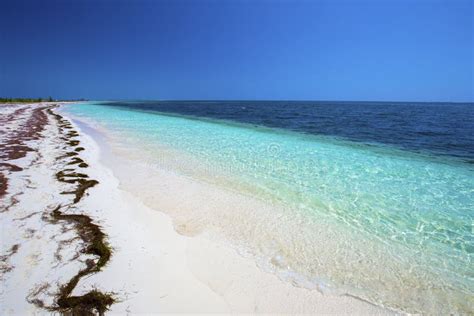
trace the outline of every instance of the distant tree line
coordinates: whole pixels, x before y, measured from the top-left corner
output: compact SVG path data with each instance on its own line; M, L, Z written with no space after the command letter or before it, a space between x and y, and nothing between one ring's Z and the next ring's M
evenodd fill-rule
M51 96L47 98L0 98L0 103L30 103L45 102L64 101L86 101L86 99L66 100L61 100L53 99Z
M46 102L52 102L54 101L52 97L50 97L45 99L41 98L0 98L0 103L27 103Z

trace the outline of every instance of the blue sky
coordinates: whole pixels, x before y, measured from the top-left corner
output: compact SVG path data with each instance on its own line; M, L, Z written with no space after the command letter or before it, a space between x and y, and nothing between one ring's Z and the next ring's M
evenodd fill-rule
M387 1L171 1L88 1L84 0L40 1L2 0L0 4L2 15L0 22L0 96L52 96L60 98L117 99L239 99L320 100L467 101L474 101L474 1L453 0L445 1L411 0Z

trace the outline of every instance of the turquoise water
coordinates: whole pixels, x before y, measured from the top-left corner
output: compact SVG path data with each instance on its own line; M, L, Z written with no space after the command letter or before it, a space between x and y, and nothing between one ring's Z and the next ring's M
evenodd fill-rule
M91 104L67 106L68 113L97 123L128 138L130 143L145 151L155 148L170 148L199 163L188 166L175 155L171 158L157 151L155 163L180 169L183 173L228 187L283 206L288 210L275 225L272 237L283 248L269 262L274 263L276 271L281 264L305 280L302 285L323 280L331 287L343 288L345 292L386 306L411 312L443 312L466 313L473 312L474 282L473 256L474 252L473 220L474 214L474 166L449 157L441 157L415 153L381 145L368 145L328 136L307 135L281 130L215 120L195 119L174 115L156 114ZM253 252L261 252L260 256L268 255L265 241L255 241L255 235L249 235L244 241ZM320 244L322 233L324 237L325 250ZM326 228L332 235L319 231ZM252 220L258 222L256 215Z

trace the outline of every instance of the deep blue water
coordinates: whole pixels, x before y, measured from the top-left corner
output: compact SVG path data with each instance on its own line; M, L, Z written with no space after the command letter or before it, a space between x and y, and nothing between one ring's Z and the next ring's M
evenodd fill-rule
M468 103L357 102L297 101L130 101L128 102L105 102L104 104L143 110L217 119L221 119L276 128L286 129L308 134L337 136L363 143L379 143L396 146L402 149L457 157L468 163L474 163L474 103Z

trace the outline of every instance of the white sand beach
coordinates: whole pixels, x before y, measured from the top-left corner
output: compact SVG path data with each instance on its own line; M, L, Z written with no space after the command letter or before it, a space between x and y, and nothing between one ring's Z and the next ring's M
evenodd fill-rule
M39 139L28 141L28 145L36 150L27 153L25 157L7 162L19 166L24 170L8 173L8 192L1 200L0 224L1 228L0 253L2 257L0 275L0 315L20 315L52 312L47 308L56 304L58 289L86 265L88 259L96 260L91 254L81 253L82 242L70 223L54 223L45 219L58 204L67 205L71 196L62 194L70 184L58 182L54 175L64 169L84 173L99 183L88 189L81 200L66 210L72 214L85 214L99 225L112 252L110 259L98 272L89 274L80 279L71 295L80 296L94 289L113 295L115 302L110 305L110 314L201 313L368 314L388 314L393 312L346 295L337 295L298 287L259 267L252 258L241 255L224 240L217 239L215 235L199 231L199 224L173 222L170 212L176 215L180 209L219 207L239 203L253 204L234 193L175 174L168 170L154 171L150 176L160 174L160 179L169 189L164 193L154 192L146 176L147 170L133 166L133 157L120 157L107 141L107 137L89 126L77 123L65 116L79 136L73 137L83 149L76 155L88 165L82 168L56 158L65 154L64 141L54 118L48 113L48 122ZM26 119L33 108L41 105L2 107L2 115L6 115L19 107L25 107L25 112L1 128L10 133ZM149 207L156 205L165 208L169 206L173 210ZM136 179L143 179L143 186L139 187ZM56 113L64 115L60 110L52 109ZM151 201L151 196L161 201ZM130 190L132 183L136 190Z

